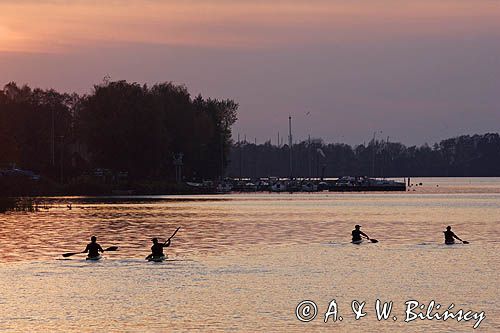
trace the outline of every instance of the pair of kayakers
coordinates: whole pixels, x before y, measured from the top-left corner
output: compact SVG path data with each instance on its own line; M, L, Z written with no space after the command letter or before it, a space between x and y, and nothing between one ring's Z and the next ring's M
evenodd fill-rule
M171 243L170 238L163 243L159 243L158 238L152 238L153 245L151 248L152 253L145 259L156 258L164 258L165 256L164 251L163 253L163 248L170 246ZM88 253L88 258L98 258L101 253L105 251L97 241L97 236L91 236L91 242L87 245L85 249L82 253Z
M356 225L354 230L352 232L352 243L361 243L362 241L362 236L366 237L367 240L371 240L373 242L377 242L376 240L368 238L370 237L360 230L361 226L360 225ZM455 243L455 239L456 239L466 244L469 242L464 241L457 236L452 230L451 232L451 226L447 226L446 231L442 231L444 232L445 240L445 244L446 244L450 245Z

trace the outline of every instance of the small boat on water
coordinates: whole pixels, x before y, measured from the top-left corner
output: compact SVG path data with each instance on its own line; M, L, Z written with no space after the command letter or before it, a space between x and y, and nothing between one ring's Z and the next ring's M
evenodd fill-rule
M161 256L151 256L147 258L147 261L152 262L162 262L166 260L167 258L167 256L165 255Z
M102 255L100 253L99 255L91 257L89 256L86 257L86 260L97 261L101 259L102 259Z
M227 182L222 182L218 184L216 188L216 193L221 194L230 193L232 189L232 187L231 183Z
M274 192L286 192L287 190L287 185L283 182L279 181L271 185L271 191Z
M307 192L317 192L318 190L318 185L312 182L307 182L301 186L302 191Z
M357 177L349 176L345 176L340 178L331 185L329 189L330 191L343 192L354 192L377 191L406 191L406 184L403 182L397 182L393 180L371 178L363 176Z

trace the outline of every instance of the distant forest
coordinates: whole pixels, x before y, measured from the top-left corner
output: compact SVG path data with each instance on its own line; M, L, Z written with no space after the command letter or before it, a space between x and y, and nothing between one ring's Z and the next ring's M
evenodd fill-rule
M231 127L236 120L238 104L231 100L205 99L201 96L191 97L186 87L167 83L156 84L150 87L124 81L111 82L106 81L95 86L89 95L68 94L50 90L35 89L10 83L0 90L0 169L14 165L18 168L29 170L58 181L66 182L85 173L90 173L97 168L125 173L129 180L152 179L174 179L174 157L183 154L183 174L208 179L218 178L226 168L231 140Z
M268 143L257 145L246 142L232 142L231 127L237 119L238 104L234 100L191 97L186 87L166 82L150 86L122 81L106 81L94 87L91 93L83 95L61 93L54 90L34 89L9 82L0 92L0 171L13 167L28 170L59 183L70 183L89 175L109 173L125 175L127 182L147 180L175 181L175 157L182 153L182 175L184 180L215 180L225 176L250 178L268 176L293 177L335 177L345 175L364 175L380 177L423 176L500 176L500 139L498 133L458 137L444 140L431 146L407 147L399 143L373 140L369 143L353 147L340 143L327 144L318 139L301 142L292 146L292 170L290 174L288 145L275 146Z
M456 177L467 176L500 176L500 137L498 133L490 133L482 135L468 135L447 139L433 145L413 146L408 147L400 143L373 140L367 144L358 145L354 147L340 143L333 143L327 144L318 139L304 141L292 146L292 177L338 177L346 175L355 176L390 177L425 176L452 176ZM228 175L234 177L259 177L271 175L282 177L290 177L290 151L288 145L279 147L268 143L257 145L246 142L239 142L232 147Z

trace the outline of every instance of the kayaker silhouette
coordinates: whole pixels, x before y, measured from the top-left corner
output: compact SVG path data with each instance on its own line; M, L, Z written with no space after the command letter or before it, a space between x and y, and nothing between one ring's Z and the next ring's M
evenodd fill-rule
M451 232L451 226L447 226L446 231L443 231L445 238L445 244L451 245L455 243L454 239L456 239L460 241L465 244L467 244L470 242L464 241L457 236L452 230Z
M80 252L73 252L61 254L64 258L83 253L88 253L87 260L97 260L101 259L101 254L100 256L99 251L101 252L116 251L118 250L118 246L112 246L107 248L103 250L101 246L101 245L96 242L97 238L94 236L91 237L91 243L87 244L87 245L84 251Z
M159 243L157 238L152 238L153 245L151 248L152 253L146 257L147 260L151 259L160 258L164 258L165 256L163 249L165 247L169 247L171 242L169 238L165 243Z
M83 253L87 253L88 251L88 257L97 257L99 256L99 252L104 252L104 251L101 246L101 245L96 242L97 239L96 236L92 236L91 239L91 243L87 244L87 245Z
M369 240L370 240L369 236L360 230L361 226L359 225L355 225L355 228L352 232L352 243L361 243L362 241L362 237L360 236L364 236Z

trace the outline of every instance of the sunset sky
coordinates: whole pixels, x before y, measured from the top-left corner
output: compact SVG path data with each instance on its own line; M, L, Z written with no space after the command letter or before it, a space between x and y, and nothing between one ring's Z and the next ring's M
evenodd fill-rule
M239 120L234 128L234 134L246 135L249 140L276 140L277 133L286 134L288 114L294 118L294 130L299 140L310 136L350 143L368 142L376 130L379 137L409 144L431 143L450 136L500 130L500 0L315 0L275 1L186 0L182 1L137 0L109 1L79 0L72 1L54 0L0 0L0 86L10 81L66 91L89 92L93 84L101 82L104 76L143 83L170 81L186 85L193 95L201 92L204 96L231 98L240 103Z

